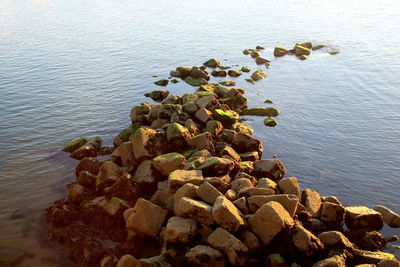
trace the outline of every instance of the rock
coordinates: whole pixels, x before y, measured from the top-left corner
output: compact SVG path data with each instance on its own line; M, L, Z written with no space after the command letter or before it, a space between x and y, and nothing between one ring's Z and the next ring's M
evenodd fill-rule
M373 251L381 250L385 243L385 239L383 235L376 231L370 231L362 229L356 229L358 230L353 230L346 232L346 235L352 243L354 243L358 248Z
M265 126L271 127L275 127L277 124L276 120L274 118L270 117L269 117L265 119L264 118L264 122Z
M343 257L339 255L336 255L329 258L321 260L312 265L312 267L346 267L346 263L344 258Z
M264 177L269 178L276 182L280 180L286 172L286 170L284 166L280 160L276 159L266 159L262 160L259 160L254 162L254 175L257 177Z
M275 117L279 115L280 114L279 110L273 107L258 107L254 108L249 108L243 111L241 114L242 115L247 116L245 115L254 116L262 116Z
M208 157L204 159L204 163L201 164L197 166L195 166L195 169L202 170L204 176L214 176L214 175L218 176L226 174L231 171L232 171L235 165L233 161L231 159L215 157Z
M400 228L400 215L397 214L388 208L380 205L376 205L378 206L375 206L374 210L378 212L382 215L383 219L383 221L391 227L394 228Z
M164 255L160 255L156 256L148 258L143 258L138 261L136 267L153 267L157 266L168 267L172 267L174 266L170 264L167 259Z
M227 80L219 82L221 85L228 86L234 86L236 85L236 81L232 80Z
M142 198L139 198L130 214L126 220L126 228L130 229L152 237L156 237L159 233L166 218L168 211Z
M215 222L222 227L231 232L236 232L245 225L245 220L244 222L243 216L239 209L230 201L224 196L218 196L212 208L212 214Z
M179 73L179 75L174 77L179 77L183 79L186 79L189 75L190 77L191 69L190 67L177 67L175 71ZM171 76L173 76L172 74Z
M86 171L94 175L97 175L99 171L101 166L102 166L103 162L96 158L92 157L85 157L87 158L83 158L76 167L76 175L79 176L81 172Z
M245 229L239 233L239 237L242 242L249 248L249 253L254 252L259 249L262 245L258 237L253 233L249 230Z
M213 109L219 105L219 103L215 96L213 95L208 95L210 96L206 96L199 98L196 102L197 106L200 108L202 108Z
M283 56L287 54L287 49L285 47L281 46L278 46L274 48L274 55L275 57L279 57Z
M205 178L205 182L206 181L216 188L216 189L222 193L225 193L230 187L231 179L229 175L223 175L225 176L215 177L209 177Z
M244 266L247 257L248 247L245 245L238 239L227 231L220 227L219 227L208 237L207 241L211 246L224 252L227 256L228 260L232 265L237 266Z
M247 197L261 195L274 195L275 193L275 191L271 189L262 188L252 187L248 187L240 190L237 195L239 196L237 197Z
M283 206L277 202L272 201L263 205L249 220L250 229L259 237L265 246L268 246L274 237L280 233L283 229L294 226L294 222L292 218Z
M245 81L247 81L249 83L253 84L254 86L255 82L253 79L246 78Z
M251 55L252 58L256 58L260 56L260 53L257 51L251 51L250 55Z
M347 226L350 230L356 229L360 229L379 230L383 227L382 216L379 212L362 206L355 206L351 207L346 207L345 209L346 211L345 222Z
M338 198L334 196L329 196L325 197L322 197L322 201L324 202L328 202L333 203L338 205L342 205Z
M195 136L199 134L199 128L198 126L193 120L189 119L185 122L185 126L189 131L192 136Z
M157 119L152 122L150 127L153 129L161 129L166 126L166 123L167 125L169 121L165 119Z
M175 215L179 215L179 204L180 200L184 197L189 197L187 198L193 199L196 197L196 193L199 187L199 186L190 183L186 183L188 184L185 184L177 190L173 196L173 206L174 213Z
M318 50L323 48L327 46L323 45L315 45L317 46L313 46L312 48L313 52L314 50Z
M83 207L87 210L94 207L101 210L108 215L112 217L114 217L113 220L114 221L120 217L121 217L125 210L129 209L130 207L125 201L121 199L116 197L112 197L111 199L106 198L105 196L100 196L102 197L97 197L85 203ZM93 217L89 219L93 220Z
M164 208L170 211L171 210L173 210L173 205L172 200L173 194L167 189L158 189L153 195L150 200L151 202Z
M262 188L271 189L275 191L277 190L278 186L274 181L268 178L260 178L257 182L256 188L257 187Z
M252 173L254 169L253 164L253 162L251 161L243 161L239 163L239 171L241 172L248 173L248 174Z
M256 48L256 50L263 50L266 49L262 46L257 45Z
M177 214L175 215L183 217L190 218L200 223L207 225L211 225L215 222L214 221L212 214L212 206L204 202L192 199L187 197L182 197L179 201L177 209Z
M156 119L159 118L170 120L172 115L173 114L177 112L180 113L182 112L182 105L176 104L161 104L163 105L155 106L154 106L148 116L151 121Z
M146 128L139 128L132 136L131 143L132 141L132 146L134 154L136 160L141 161L147 158L152 158L158 155L163 154L163 147L165 147L165 143L163 143L163 140L158 132L152 129Z
M175 84L180 82L178 81L180 80L175 79L171 79L171 82Z
M266 99L264 102L264 103L273 104L273 101L270 99Z
M182 104L185 104L191 102L196 102L199 97L198 95L190 93L185 93L181 98Z
M227 75L227 71L225 70L213 70L211 73L212 76L217 77L226 77Z
M86 199L90 198L91 194L90 196L89 192L86 188L79 184L75 183L74 183L67 186L68 188L68 197L74 202L79 203Z
M96 175L93 174L87 171L82 171L77 178L77 183L82 186L88 188L93 189L95 188L96 180Z
M324 246L323 245L317 237L302 226L301 225L297 225L293 228L292 232L292 236L293 242L296 248L303 253L308 256L309 256L313 255L316 251L322 250Z
M115 138L113 142L114 146L118 146L124 142L125 142L129 141L131 136L135 133L138 128L140 128L140 123L134 123L134 124L122 130Z
M202 175L202 171L200 170L175 170L169 174L168 181L168 185L170 192L174 192L182 186L187 183L191 183L197 185L198 185L202 184L204 179Z
M124 142L117 147L111 155L111 156L116 158L121 163L122 167L130 167L135 166L137 165L137 161L135 159L133 151L132 143L130 142Z
M196 79L192 77L188 76L190 77L185 78L184 81L188 84L192 86L198 86L203 85L208 83L207 80L200 78L201 79Z
M152 162L152 166L164 176L168 176L171 172L184 167L187 162L187 161L184 156L178 153L174 152L155 157Z
M311 189L307 188L302 192L301 197L301 202L308 211L314 218L318 218L320 215L321 208L321 204L322 204L320 195L315 191Z
M251 79L254 81L256 81L266 78L267 76L264 72L263 70L258 70L254 72L253 72L251 76Z
M175 95L171 94L173 95L169 95L164 99L163 99L161 103L164 104L180 104L180 96L176 95Z
M144 96L149 97L153 100L157 102L161 102L169 95L169 91L165 90L156 90L149 93L145 93ZM168 85L168 80L167 83Z
M231 188L236 191L238 191L244 188L253 187L253 183L249 179L245 178L238 178L240 179L235 179L235 180L231 182Z
M208 122L207 121L212 119L211 116L212 116L212 112L209 110L205 108L200 108L195 114L195 118L199 121L204 124Z
M246 55L250 54L250 50L249 49L245 49L241 52Z
M190 242L194 237L196 233L197 227L197 222L191 219L189 219L178 217L172 217L168 219L167 225L164 234L164 240L169 243L177 243L186 244Z
M261 155L263 151L263 147L261 142L260 140L253 137L251 135L245 134L241 132L237 132L234 136L232 143L232 145L235 150L236 151L240 153L249 152L254 152L252 151L258 152L259 155Z
M206 125L205 131L210 133L213 137L215 137L221 133L223 129L221 122L214 120L210 120L212 121L208 121Z
M81 137L73 140L67 143L62 150L63 151L70 153L74 152L76 150L86 144L89 141L85 138Z
M259 159L259 154L257 152L253 151L251 152L249 152L243 153L239 155L242 161L255 161Z
M378 261L377 267L400 267L400 262L396 260L391 260L385 259L387 260L383 260L379 262Z
M132 122L133 123L137 122L142 123L147 122L147 118L149 113L150 113L151 107L152 106L146 103L143 103L139 105L132 108L129 116Z
M215 200L219 197L224 195L219 191L216 188L206 181L204 183L199 186L196 193L199 198L204 201L214 206Z
M196 149L205 149L209 151L214 151L215 149L213 142L213 140L211 135L209 132L205 132L205 133L200 134L186 140L188 146L189 146Z
M235 201L237 198L237 194L235 190L231 189L230 189L226 191L224 195L225 197L231 201Z
M209 77L205 71L198 67L192 67L190 76L193 78L198 79L202 79L209 80Z
M247 214L249 213L249 209L247 203L247 201L245 197L240 197L242 198L239 198L232 202L243 214Z
M277 253L275 253L268 255L265 259L265 264L266 262L267 266L276 267L283 267L288 266L285 260L281 255ZM289 266L292 267L293 267L293 264ZM297 267L296 265L295 267Z
M326 248L331 249L346 249L350 251L354 250L354 245L348 240L346 236L344 236L341 232L335 231L327 231L318 235L319 238Z
M296 57L297 56L301 56L306 55L307 57L310 53L310 49L305 47L298 44L297 45L296 44L294 48L295 52Z
M330 51L329 54L331 55L335 55L341 52L336 50L334 51Z
M70 154L70 157L79 160L83 159L85 157L96 157L99 152L100 152L102 141L100 137L95 137L93 138L88 140L88 142L84 145L75 150L74 152Z
M255 61L257 65L265 64L270 62L270 61L262 57L257 57Z
M335 229L339 230L342 229L344 221L345 214L345 210L343 206L328 202L324 202L322 205L321 214L321 218L320 216L321 221L325 224L331 229Z
M220 99L221 103L226 105L232 110L238 112L240 112L246 108L247 108L248 101L246 97L243 96L243 92L242 89L238 88L231 88L224 98Z
M214 59L210 59L202 64L205 66L211 68L215 68L220 66L220 61L216 59L212 58Z
M359 264L377 264L382 261L384 260L397 261L396 257L392 254L379 251L374 252L356 249L353 254L354 256L354 262L358 263Z
M301 60L305 60L308 59L308 56L304 55L301 55L297 57Z
M224 267L225 265L225 260L223 255L219 250L203 245L197 245L189 250L188 253L186 253L185 257L187 260L189 266L200 267Z
M239 163L241 161L241 157L239 155L232 147L228 146L227 145L220 153L220 155L224 157L228 157L234 161L235 163Z
M239 114L232 110L229 110L225 111L221 109L215 109L213 114L213 118L216 120L220 121L223 125L228 126L229 126L237 122L239 118Z
M168 126L167 131L167 140L175 147L180 147L186 144L186 139L191 137L189 132L187 128L178 123L172 123Z
M156 175L152 167L152 161L150 160L143 160L139 165L134 175L133 176L133 180L139 185L145 187L143 188L152 187L156 185L157 179Z
M272 201L278 202L280 204L284 207L291 217L293 217L296 211L299 200L297 196L293 195L288 195L282 194L284 195L257 195L251 196L247 199L250 211L254 213L265 204Z
M153 83L156 85L161 86L167 86L169 81L165 79L161 79L163 80L159 80Z
M122 255L118 262L116 266L117 267L135 267L137 263L138 260L136 258L129 254Z
M232 125L232 130L246 134L251 135L253 134L253 130L252 127L246 124L239 122L236 123Z
M242 74L240 70L229 70L228 73L229 76L234 77L238 77Z
M123 173L119 166L114 163L110 161L105 161L101 166L98 174L96 178L96 187L99 191L111 185L115 182L122 177Z
M278 184L279 189L282 193L287 194L291 194L295 195L300 196L300 190L297 178L295 177L288 177L290 178L285 178L279 181Z

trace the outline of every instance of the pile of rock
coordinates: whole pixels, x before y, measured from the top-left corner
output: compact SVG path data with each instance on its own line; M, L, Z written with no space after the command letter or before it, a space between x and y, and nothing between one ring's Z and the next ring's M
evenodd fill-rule
M297 44L290 50L283 46L278 46L274 48L274 52L273 52L275 57L281 57L287 54L294 55L301 60L306 60L312 51L318 50L327 47L324 45L317 45L313 46L311 42L304 42L306 43ZM337 50L332 50L328 52L332 55L338 54L340 52Z
M71 249L71 256L79 266L310 266L347 266L361 264L375 264L379 266L399 266L395 256L381 251L386 241L383 235L379 233L384 221L393 227L399 227L400 217L386 208L378 207L374 210L364 207L344 207L336 197L322 197L315 191L308 188L301 191L297 179L293 177L283 178L287 170L279 159L262 159L263 143L252 135L253 131L249 125L239 122L239 114L248 115L277 116L280 112L273 108L259 108L247 109L247 100L243 89L226 87L219 84L202 85L194 92L179 96L160 91L151 92L147 95L162 104L143 103L132 108L130 115L132 125L122 131L114 140L115 149L108 160L101 161L90 154L82 159L76 168L77 181L68 186L68 199L58 201L47 210L47 218L51 224L50 234L53 239L67 244ZM65 150L70 152L90 143L80 139L67 145ZM104 245L104 238L117 242L112 247ZM206 62L208 66L217 67L219 62ZM193 69L186 71L186 80Z

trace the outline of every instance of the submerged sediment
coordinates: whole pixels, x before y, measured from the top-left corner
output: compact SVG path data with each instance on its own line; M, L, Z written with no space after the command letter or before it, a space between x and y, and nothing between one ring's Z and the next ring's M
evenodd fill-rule
M57 201L46 210L46 217L50 224L49 233L52 240L65 244L77 266L324 266L354 266L360 264L375 264L379 266L399 266L399 261L392 255L381 251L387 240L379 231L385 223L397 228L400 216L381 206L371 209L364 207L345 207L335 196L321 197L319 193L309 188L301 190L296 177L285 177L286 169L280 159L263 159L263 143L253 136L253 129L241 121L240 115L265 117L266 126L275 126L279 110L273 107L247 108L248 102L243 88L234 88L235 82L209 83L210 77L206 68L212 68L211 76L238 77L251 70L245 66L241 71L220 69L220 60L210 59L200 67L178 67L169 74L197 87L194 92L178 96L164 90L151 91L145 95L160 104L143 103L132 108L130 115L132 124L115 136L113 148L103 148L100 138L72 140L63 150L80 161L76 168L76 181L68 186L68 197ZM292 52L298 57L310 55L311 43L296 45ZM271 61L259 57L263 47L242 51L256 58L256 64L264 64ZM267 77L264 71L260 69L251 74L253 82ZM276 57L289 53L285 47L277 47L274 52ZM102 160L96 156L109 154L108 159Z

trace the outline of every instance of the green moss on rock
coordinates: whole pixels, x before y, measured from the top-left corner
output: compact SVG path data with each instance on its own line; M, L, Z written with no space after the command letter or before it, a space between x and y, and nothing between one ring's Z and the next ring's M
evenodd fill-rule
M67 143L62 150L63 151L71 153L78 149L79 148L87 143L89 141L85 138L81 137L73 140Z
M249 108L245 110L241 113L242 115L255 116L260 116L275 117L279 115L279 110L274 107L256 107L254 108Z
M207 80L203 79L204 78L196 79L195 78L188 76L190 77L187 77L184 81L188 84L192 86L198 86L202 85L207 84Z
M237 112L230 110L215 109L213 115L214 119L220 121L222 124L227 125L231 125L237 122L239 118L239 114Z

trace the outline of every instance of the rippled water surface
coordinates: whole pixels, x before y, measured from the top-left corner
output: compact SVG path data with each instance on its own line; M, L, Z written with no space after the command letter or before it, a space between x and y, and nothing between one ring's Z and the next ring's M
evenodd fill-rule
M288 175L299 177L302 187L312 187L324 195L337 195L345 205L368 205L383 204L400 213L400 138L400 55L398 51L400 16L400 8L397 1L234 1L154 1L98 0L94 1L28 0L0 0L0 246L17 247L35 254L24 266L51 266L65 259L58 257L59 247L47 241L42 210L55 200L65 195L65 185L74 180L73 169L77 162L58 150L69 140L78 137L100 135L109 146L114 136L129 123L128 115L131 107L145 100L143 93L156 88L152 74L166 79L170 70L179 65L198 65L212 57L220 58L225 65L247 65L253 69L257 68L252 59L240 53L243 49L263 45L267 48L263 55L272 60L267 79L252 85L244 81L245 75L237 79L238 86L245 88L251 106L264 106L263 101L270 97L281 111L276 128L264 127L262 118L252 117L248 123L255 128L255 136L263 140L266 148L265 157L278 155L288 169ZM308 60L300 61L293 57L272 58L273 46L282 45L290 47L295 43L304 41L327 44L330 48L341 50L339 54L332 56L325 50L313 52ZM169 84L167 89L178 94L194 90L184 83ZM396 230L384 228L384 234L396 234Z

